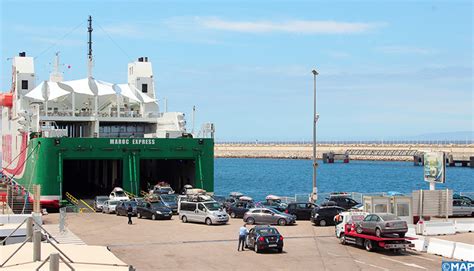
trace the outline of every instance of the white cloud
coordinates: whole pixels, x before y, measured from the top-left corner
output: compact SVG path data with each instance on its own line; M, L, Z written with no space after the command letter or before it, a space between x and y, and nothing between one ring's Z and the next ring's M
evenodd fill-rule
M435 50L428 48L417 47L409 46L392 45L390 46L383 46L375 48L375 50L381 52L391 54L411 54L426 55L435 54L436 52Z
M347 34L367 32L386 25L386 23L347 22L335 21L300 20L293 20L280 22L270 21L236 21L226 20L214 17L195 17L195 22L206 28L219 30L254 33L278 32L306 34Z

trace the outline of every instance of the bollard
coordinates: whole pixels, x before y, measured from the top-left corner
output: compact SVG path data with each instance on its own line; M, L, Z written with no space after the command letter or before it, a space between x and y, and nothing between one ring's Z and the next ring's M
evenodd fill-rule
M59 253L51 253L50 256L50 266L49 270L52 271L59 271L59 263L60 257Z
M33 219L32 217L28 217L26 223L26 237L27 239L33 236ZM33 242L32 238L31 240L30 238L30 242Z
M39 230L35 230L33 233L33 261L41 261L41 241L42 235L40 231Z

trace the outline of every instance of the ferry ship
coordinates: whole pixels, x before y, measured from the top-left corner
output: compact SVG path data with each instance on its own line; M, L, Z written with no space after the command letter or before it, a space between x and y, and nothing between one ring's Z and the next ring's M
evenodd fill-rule
M120 187L136 196L158 182L167 182L177 192L187 185L213 192L214 182L214 126L211 122L204 125L198 137L187 132L184 112L161 112L155 92L152 64L146 56L128 64L128 80L124 83L111 83L95 78L92 74L93 63L92 48L92 17L88 18L88 78L66 81L59 69L59 57L57 53L53 70L48 80L37 82L34 59L23 52L12 58L12 84L10 92L0 94L0 104L2 108L2 174L12 183L31 193L35 184L41 185L41 204L43 208L59 208L67 192L79 198L91 198L97 195L107 195L115 187Z

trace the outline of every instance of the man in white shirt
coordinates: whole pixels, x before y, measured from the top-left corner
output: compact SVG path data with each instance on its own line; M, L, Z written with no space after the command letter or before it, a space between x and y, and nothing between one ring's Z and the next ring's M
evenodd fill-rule
M248 233L248 231L246 227L246 224L242 224L244 225L239 229L239 236L238 251L239 251L241 247L241 250L244 251L245 242L246 236Z

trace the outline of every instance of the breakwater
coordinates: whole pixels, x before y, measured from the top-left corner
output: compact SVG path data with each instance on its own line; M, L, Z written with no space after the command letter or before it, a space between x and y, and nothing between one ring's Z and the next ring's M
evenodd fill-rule
M262 158L285 159L312 159L312 144L275 144L267 143L263 144L259 143L252 144L246 143L216 143L214 150L216 158ZM321 160L323 153L331 152L338 153L343 153L348 150L415 150L420 152L437 151L442 151L451 154L455 157L465 157L474 156L474 144L317 144L317 158ZM350 160L369 160L392 161L413 161L413 156L398 156L394 155L388 156L372 155L351 155Z

